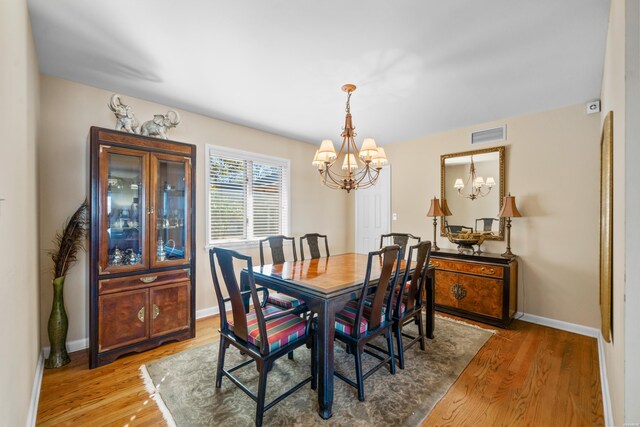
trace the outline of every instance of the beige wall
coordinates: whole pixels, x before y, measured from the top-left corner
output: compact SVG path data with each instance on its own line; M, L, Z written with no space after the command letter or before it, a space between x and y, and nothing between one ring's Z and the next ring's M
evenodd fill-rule
M38 90L38 67L27 9L26 1L2 1L0 6L0 91L2 98L0 113L4 124L0 141L0 198L4 199L0 204L0 236L3 242L0 254L0 311L2 315L0 325L0 341L3 347L0 353L0 376L3 385L0 389L0 411L3 425L20 426L27 424L30 401L36 366L40 352L40 340L37 229L36 134L39 109Z
M291 234L297 236L310 232L328 233L332 253L343 253L352 247L352 227L340 218L350 213L349 199L344 193L323 188L311 163L316 147L305 143L179 110L182 119L181 124L169 132L172 139L198 145L196 206L197 210L196 269L197 274L196 297L197 310L216 306L206 248L205 206L206 144L213 144L291 159ZM47 248L55 232L88 194L88 132L91 125L112 128L116 119L106 106L112 92L48 76L41 76L41 97L42 115L39 145L40 193L40 249ZM81 340L88 336L88 301L87 260L82 256L77 266L72 269L66 280L65 299L70 321L68 341ZM123 101L132 106L138 118L142 121L150 119L154 113L165 112L168 107L123 95ZM51 298L49 287L50 276L41 274L42 314L48 313ZM43 259L41 270L45 272L49 265L49 259ZM257 249L239 249L256 257ZM42 339L46 346L46 328L42 322ZM327 206L334 215L326 215Z
M518 207L524 217L513 220L511 245L513 252L520 256L518 310L531 314L592 327L599 327L598 303L599 185L599 156L600 124L598 115L586 115L584 105L577 105L555 110L488 123L391 145L386 150L392 166L392 212L398 213L398 220L392 222L392 230L409 232L431 239L433 231L431 219L425 217L429 204L429 198L440 195L440 155L506 144L505 174L506 190L516 197ZM470 132L507 123L508 141L498 144L485 144L473 147L469 144ZM487 241L483 246L483 250L496 253L504 252L505 242ZM455 247L444 238L438 235L438 245L442 247Z

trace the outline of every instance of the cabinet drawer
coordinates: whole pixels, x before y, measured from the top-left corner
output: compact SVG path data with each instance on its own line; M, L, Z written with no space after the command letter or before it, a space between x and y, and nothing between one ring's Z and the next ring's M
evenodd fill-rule
M105 351L142 341L148 338L148 324L145 320L147 315L148 297L148 289L142 289L99 297L98 323L99 327L98 347L99 351Z
M184 282L169 285L154 287L150 289L151 312L151 337L166 334L188 328L190 324L190 282Z
M504 271L503 267L487 264L472 263L468 262L439 259L432 259L431 263L433 264L436 269L466 273L479 275L502 278Z
M176 270L123 277L99 280L99 294L101 295L128 290L142 288L147 288L151 286L157 286L172 283L190 280L190 269Z
M445 306L477 314L493 317L498 319L502 318L503 298L503 287L504 283L502 280L473 276L445 271L436 271L435 289L436 287L435 298L436 304Z

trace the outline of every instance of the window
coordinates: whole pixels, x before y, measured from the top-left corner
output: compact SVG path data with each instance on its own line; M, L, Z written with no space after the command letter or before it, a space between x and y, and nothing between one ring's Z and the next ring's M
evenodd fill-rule
M289 161L242 151L218 147L208 146L209 171L207 176L208 200L208 244L255 241L266 236L288 233L289 223Z

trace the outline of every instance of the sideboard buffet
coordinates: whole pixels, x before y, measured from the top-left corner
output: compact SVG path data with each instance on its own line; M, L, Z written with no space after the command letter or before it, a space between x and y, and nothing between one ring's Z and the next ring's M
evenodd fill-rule
M147 350L168 341L189 339L195 337L195 177L196 149L193 145L99 128L93 126L90 131L90 187L91 209L90 258L90 367L94 368L111 362L121 355Z
M507 327L515 315L517 308L517 273L518 263L515 257L505 258L500 255L485 253L477 254L461 253L457 250L442 249L431 252L431 262L435 269L435 306L436 310L501 327Z

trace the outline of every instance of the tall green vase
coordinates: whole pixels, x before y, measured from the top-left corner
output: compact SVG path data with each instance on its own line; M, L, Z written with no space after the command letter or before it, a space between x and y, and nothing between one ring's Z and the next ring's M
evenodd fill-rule
M68 318L65 310L63 297L65 276L61 276L53 280L53 300L52 309L48 323L48 333L51 351L45 362L45 368L58 368L67 364L71 361L66 348L66 340L68 329Z

